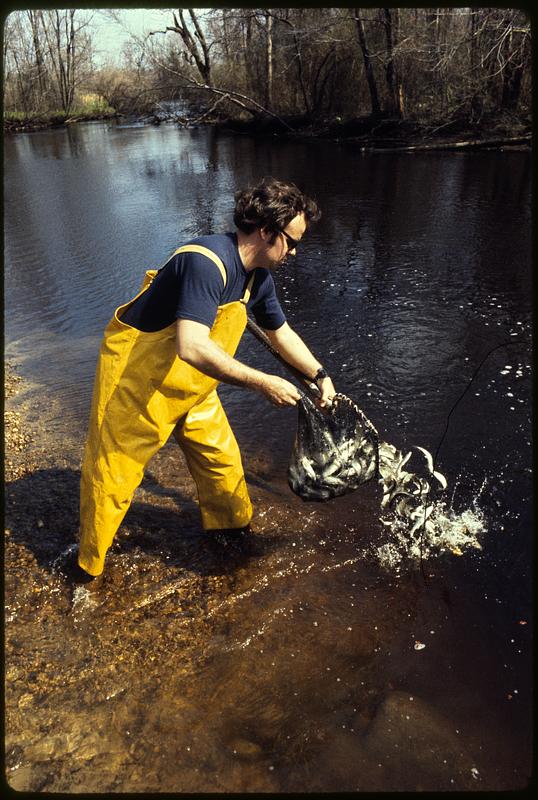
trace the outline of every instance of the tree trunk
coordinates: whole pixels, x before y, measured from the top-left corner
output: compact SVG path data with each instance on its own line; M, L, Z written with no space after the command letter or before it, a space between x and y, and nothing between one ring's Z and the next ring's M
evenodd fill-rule
M49 54L53 67L56 86L55 87L59 102L64 113L69 114L71 104L70 99L70 94L68 90L70 78L67 73L66 62L70 57L69 38L67 38L65 53L62 41L62 22L66 24L66 32L68 32L67 12L62 19L59 11L47 11L47 20L43 19L45 37ZM72 10L73 16L76 10Z
M503 53L505 61L502 75L503 79L501 101L501 108L510 111L515 111L518 104L523 72L523 60L521 57L519 63L514 63L516 57L513 44L514 35L511 25L510 30L504 41Z
M255 82L254 79L254 73L251 56L252 40L252 19L250 16L246 19L245 26L245 34L244 59L247 90L250 94L253 91Z
M498 24L495 8L479 9L482 17L481 24L480 45L482 54L481 59L481 81L480 90L483 100L492 102L495 106L499 104L498 91L498 57L496 37L496 28Z
M191 20L194 27L194 37L189 28L184 17L183 9L178 9L179 15L179 22L175 12L173 14L174 26L166 26L166 31L171 31L179 34L187 51L193 59L200 74L205 84L210 87L212 85L211 70L211 65L209 51L205 37L196 15L193 9L188 9Z
M28 114L30 110L28 101L27 82L23 79L22 70L16 51L14 51L13 54L16 72L18 87L19 87L18 92L22 109L25 114Z
M395 65L395 84L397 96L397 108L398 114L402 119L405 115L405 105L404 90L401 72ZM393 43L395 47L400 40L400 13L398 8L393 10Z
M70 112L74 104L75 92L76 50L75 23L74 24L75 9L69 9L69 21L66 14L65 22L67 46L66 47L66 89L67 109L66 113Z
M362 54L369 91L371 104L371 109L372 115L377 116L380 114L380 107L376 82L371 59L367 45L363 22L360 16L360 9L354 9L359 42Z
M195 35L198 40L199 41L203 56L203 61L201 58L201 64L197 59L197 64L207 84L211 86L211 66L208 46L197 17L193 9L189 9L189 14L194 25L195 29Z
M229 42L230 39L228 31L227 20L227 13L228 13L226 8L222 8L222 20L223 40L225 59L228 64L232 59L230 55Z
M523 71L522 65L514 66L508 65L503 76L503 89L501 103L502 108L509 111L515 111L517 108L520 94Z
M318 68L313 82L312 95L312 113L319 116L323 111L323 98L328 78L334 72L336 61L333 57L336 51L336 46L334 45L327 51ZM331 58L333 58L332 69L331 66Z
M393 45L394 41L393 24L393 20L390 8L383 8L384 25L385 29L387 55L385 69L388 94L389 100L387 109L391 115L396 115L401 116L400 109L400 105L394 61ZM398 12L396 8L394 12L396 16Z
M273 104L273 36L272 32L273 28L273 16L268 12L265 16L266 32L266 79L265 104L266 108L271 109Z
M32 33L32 39L34 50L40 96L41 102L46 94L46 72L39 32L39 16L40 12L29 10L27 11Z
M295 29L292 25L293 29L293 37L296 61L297 61L297 69L298 79L305 110L309 117L311 114L311 106L305 84L303 69L303 62L297 34ZM292 24L286 20L290 26Z
M289 20L289 9L285 9L284 16L275 17L274 13L272 16L278 19L278 21L288 26L291 30L293 39L294 47L295 60L297 64L297 77L306 115L310 116L312 111L312 106L304 79L303 61L295 24ZM296 85L294 88L294 95L297 99L298 93ZM294 104L297 105L296 99Z
M483 97L477 89L479 84L478 79L478 44L477 40L478 32L478 11L471 8L469 18L469 34L470 38L469 55L469 60L471 75L472 94L470 100L470 113L471 123L476 123L481 121L483 110Z

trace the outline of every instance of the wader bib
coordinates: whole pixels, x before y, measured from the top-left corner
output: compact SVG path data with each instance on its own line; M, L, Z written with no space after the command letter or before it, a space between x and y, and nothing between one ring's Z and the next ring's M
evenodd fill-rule
M141 291L132 301L119 307L105 330L97 364L88 435L81 472L79 565L94 577L103 571L106 554L129 506L149 460L165 443L173 432L185 455L189 470L196 482L203 529L238 528L248 524L252 516L252 508L245 480L238 446L216 392L218 382L177 357L176 322L157 332L142 332L122 322L121 315L151 284L158 270L148 270ZM254 277L253 273L242 299L219 306L210 334L211 339L230 355L234 355L246 325L246 308ZM179 248L175 253L197 252L207 256L217 265L226 284L226 273L222 261L211 251L196 244Z

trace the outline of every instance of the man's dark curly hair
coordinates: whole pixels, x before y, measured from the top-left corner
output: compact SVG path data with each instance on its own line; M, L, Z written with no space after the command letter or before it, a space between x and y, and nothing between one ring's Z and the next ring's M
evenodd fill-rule
M321 213L315 201L303 194L295 184L282 182L270 177L266 177L255 186L235 193L235 199L234 222L238 229L247 234L252 233L255 229L264 228L273 235L273 239L298 214L303 213L307 224L316 222L321 218Z

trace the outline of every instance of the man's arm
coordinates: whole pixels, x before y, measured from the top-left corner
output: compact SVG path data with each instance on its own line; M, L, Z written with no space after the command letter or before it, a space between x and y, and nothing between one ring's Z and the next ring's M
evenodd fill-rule
M210 329L202 323L185 319L178 319L176 331L177 351L180 358L209 376L226 383L240 386L262 392L273 404L281 406L295 405L300 398L299 392L293 384L276 375L270 375L249 367L231 356L209 337Z
M288 362L312 380L322 365L315 357L304 342L286 321L278 330L264 330L272 344L284 358ZM331 379L327 377L318 383L321 393L320 406L326 406L327 402L336 392Z

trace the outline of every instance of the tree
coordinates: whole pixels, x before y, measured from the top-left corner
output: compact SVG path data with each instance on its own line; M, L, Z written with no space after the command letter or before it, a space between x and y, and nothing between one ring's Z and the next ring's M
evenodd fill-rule
M364 107L374 118L383 115L419 121L433 132L451 124L478 123L501 111L524 115L531 107L531 72L530 23L522 11L510 8L354 8L272 8L236 8L163 10L163 29L149 32L146 37L132 37L132 59L120 65L108 65L108 72L93 70L92 87L102 85L102 94L121 110L145 112L161 100L181 98L199 107L203 120L210 116L259 116L264 125L268 116L288 128L292 118L300 116L314 124L329 123L337 115L344 120L364 115ZM10 13L4 29L4 108L30 112L60 106L67 114L73 107L77 91L90 76L91 56L87 13L78 9L44 11L32 9ZM105 10L98 12L120 23L128 12Z
M91 40L86 30L91 18L84 12L73 9L51 11L33 10L13 12L5 28L4 57L5 99L12 106L29 114L60 107L67 116L73 106L76 90L82 80L86 78L91 61Z
M509 111L515 111L518 105L525 70L529 65L530 58L529 47L529 32L524 23L519 26L517 24L518 20L513 20L505 17L505 28L502 55L503 68L502 73L502 84L501 107Z
M199 19L192 9L188 9L194 33L189 28L180 9L180 23L173 13L174 26L166 26L164 31L151 31L148 36L154 36L158 33L174 32L179 34L183 44L183 50L179 53L184 63L178 63L177 52L170 51L166 54L149 51L155 66L161 71L175 76L180 82L179 86L184 89L202 90L216 96L217 100L207 113L213 112L217 106L227 101L251 115L260 113L268 115L278 120L286 127L291 127L276 114L253 97L226 85L227 81L222 86L216 86L212 78L212 62L210 58L210 48L218 42L214 40L208 44ZM202 80L197 79L196 74L189 68L195 66Z
M395 114L400 117L403 116L403 90L401 84L398 79L395 65L394 50L398 35L399 19L399 9L382 8L386 40L386 56L385 69L388 94L388 110L390 114Z
M41 39L39 21L39 11L28 10L27 15L29 22L32 35L32 39L34 50L38 85L41 96L45 96L48 91L48 77Z
M194 30L192 33L185 20L183 9L178 9L179 19L173 11L174 26L166 26L164 33L168 32L172 32L176 33L180 36L184 46L184 57L187 62L191 64L195 64L206 87L212 87L211 70L211 64L209 48L199 20L193 9L188 9L189 14ZM151 36L159 32L151 32Z
M83 31L88 25L91 19L86 16L81 18L76 9L64 9L66 10L38 11L51 65L51 72L54 80L53 85L57 100L64 113L68 116L74 104L75 92L82 76L82 68L91 58L89 37L84 35Z
M4 99L5 107L20 110L27 114L35 112L40 109L43 99L38 90L35 54L29 29L27 15L22 11L15 11L10 14L6 21L4 31Z
M363 59L365 72L370 96L371 108L372 115L376 116L380 114L381 109L378 94L377 85L370 53L367 44L363 20L361 16L361 9L354 9L354 18L356 25L359 43Z
M273 15L267 10L264 15L265 19L266 59L266 82L265 105L268 110L272 107L273 87Z

